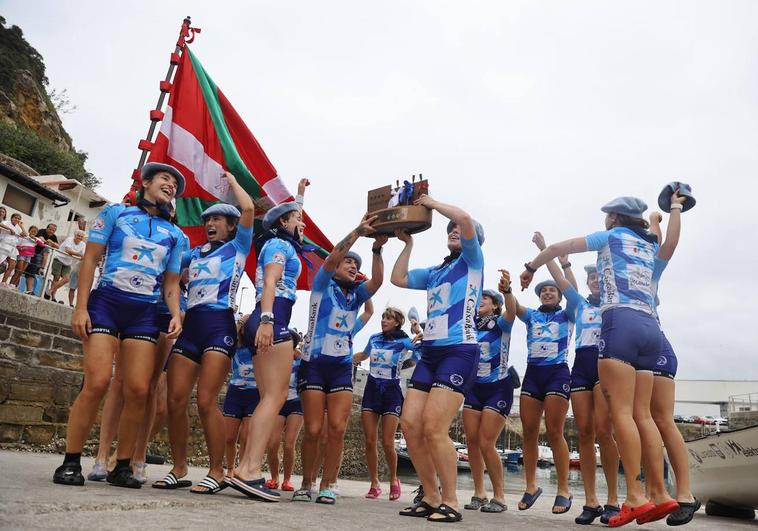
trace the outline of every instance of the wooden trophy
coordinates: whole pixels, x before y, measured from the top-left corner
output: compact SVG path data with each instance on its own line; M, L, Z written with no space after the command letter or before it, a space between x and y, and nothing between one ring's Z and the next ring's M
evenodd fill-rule
M377 234L385 234L392 237L396 229L404 229L410 234L421 232L430 228L432 224L432 210L422 206L417 206L412 203L422 194L428 194L428 182L420 173L417 180L415 174L410 182L406 181L402 184L396 180L396 188L389 185L368 192L368 212L379 217L373 224Z

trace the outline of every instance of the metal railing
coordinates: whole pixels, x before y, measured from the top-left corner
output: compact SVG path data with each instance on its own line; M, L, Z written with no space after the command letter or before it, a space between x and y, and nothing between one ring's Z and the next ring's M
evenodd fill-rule
M758 392L753 393L739 394L729 396L728 409L729 413L736 412L758 411Z

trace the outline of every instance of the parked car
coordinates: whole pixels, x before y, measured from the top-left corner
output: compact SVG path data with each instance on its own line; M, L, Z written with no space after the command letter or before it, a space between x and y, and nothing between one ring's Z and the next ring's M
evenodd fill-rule
M686 422L686 418L681 415L674 415L674 417L673 418L675 423L682 423Z
M704 417L705 424L710 425L715 425L716 423L715 418L711 416L708 416Z
M721 425L728 425L728 419L726 418L721 417L718 417L714 418L716 424Z
M696 424L704 425L706 424L706 420L705 419L698 416L692 416L690 422Z

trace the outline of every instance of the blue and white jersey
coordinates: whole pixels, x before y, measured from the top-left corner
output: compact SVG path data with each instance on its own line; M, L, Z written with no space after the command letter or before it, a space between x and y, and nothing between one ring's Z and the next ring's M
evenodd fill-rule
M322 356L330 358L334 362L352 364L352 334L360 307L371 295L365 286L365 282L350 290L345 294L333 278L335 272L327 272L322 265L314 279L309 304L309 327L303 343L302 359L311 362Z
M527 340L528 356L527 363L533 365L555 365L567 362L567 353L573 326L566 311L561 309L554 312L547 312L526 308L525 315L518 317L527 325Z
M402 363L409 359L417 362L421 356L421 343L414 344L406 334L398 335L394 337L388 336L380 332L371 336L363 352L369 355L370 365L369 373L374 379L391 380L399 380Z
M254 370L252 351L246 346L238 345L234 356L232 360L232 372L230 380L230 384L246 389L256 389L257 385Z
M156 302L161 298L160 281L164 272L179 273L181 261L183 234L179 228L161 217L152 216L140 207L121 204L113 204L104 208L92 222L88 238L89 242L106 246L104 265L97 288L108 287L122 291L125 298L137 301Z
M659 247L656 237L649 235L643 236L628 227L615 227L611 229L590 234L586 238L587 249L591 251L598 251L597 268L601 292L601 311L614 307L628 307L649 313L653 312L654 289L652 276L654 267L654 259Z
M569 286L563 293L567 301L566 311L570 320L574 323L576 332L575 338L575 350L582 348L592 347L597 348L602 326L601 307L592 304L586 299L579 294L573 286Z
M282 275L275 288L275 297L282 297L294 301L296 300L297 281L302 269L302 265L295 249L291 243L279 238L272 238L265 242L257 259L255 282L256 296L256 302L260 302L262 296L264 284L264 269L266 265L273 263L283 266Z
M182 264L184 265L185 261L185 257L189 255L190 247L189 238L182 232L183 239L182 248ZM163 296L161 296L158 302L158 315L170 315L170 312ZM179 299L180 305L180 309L182 312L186 312L187 306L187 299L185 290L180 290ZM160 281L162 284L162 275ZM182 266L182 271L185 269Z
M513 322L506 320L502 315L487 321L483 329L478 329L478 338L480 357L478 366L476 383L490 383L505 379L508 375L509 349Z
M296 358L293 362L288 390L287 400L292 400L298 398L297 386L298 378L298 372L301 362L300 358Z
M456 258L441 265L429 268L416 269L409 271L407 278L407 287L411 289L427 290L427 308L428 316L424 330L424 345L433 347L466 344L477 344L477 332L475 322L482 292L484 260L481 248L476 237L469 240L461 237L461 254Z
M654 262L654 266L652 278L653 282L653 290L654 296L653 313L660 325L660 319L657 310L659 303L658 293L660 277L668 265L669 261L656 256Z
M194 248L190 252L188 298L188 309L221 310L232 308L252 242L253 228L238 225L235 238L216 247L210 242Z

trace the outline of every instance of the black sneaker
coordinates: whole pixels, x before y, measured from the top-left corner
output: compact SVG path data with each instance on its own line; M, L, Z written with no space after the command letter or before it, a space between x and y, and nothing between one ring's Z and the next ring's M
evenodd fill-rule
M146 454L146 461L145 459L146 464L161 465L165 464L166 459L164 456L152 454Z
M108 472L106 479L107 482L115 486L136 489L143 487L140 481L134 477L131 467L126 468L117 468L112 471Z
M83 486L85 481L81 472L82 468L80 464L72 463L64 463L54 471L53 482L57 484L75 486Z

